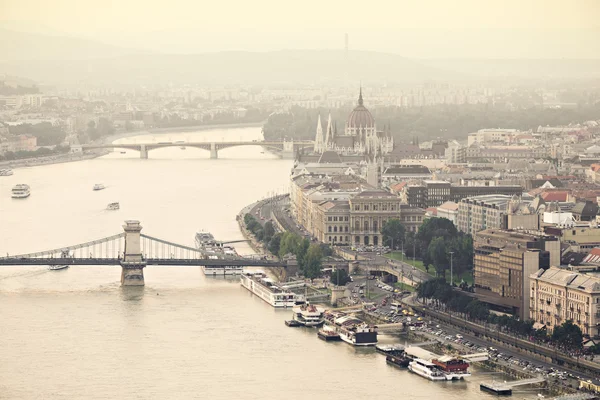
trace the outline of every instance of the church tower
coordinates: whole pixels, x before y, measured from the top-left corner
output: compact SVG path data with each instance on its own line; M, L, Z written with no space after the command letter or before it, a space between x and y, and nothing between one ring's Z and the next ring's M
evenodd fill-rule
M322 126L320 114L319 112L318 118L315 141L314 146L314 152L319 154L324 152L324 142Z

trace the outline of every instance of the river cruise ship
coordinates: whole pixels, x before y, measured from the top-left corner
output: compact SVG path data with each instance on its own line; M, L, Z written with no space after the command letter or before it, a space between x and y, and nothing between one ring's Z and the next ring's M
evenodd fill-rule
M325 314L326 323L330 326L340 335L340 339L349 344L356 346L375 346L377 343L377 331L375 327L368 324L352 315L347 315L344 313L336 313L334 312Z
M296 304L296 294L292 292L284 290L273 280L267 277L263 272L257 271L244 271L241 275L241 285L259 297L272 306L277 308L288 307L294 307Z
M207 258L217 260L238 259L239 257L234 247L228 245L215 239L213 235L209 232L204 231L200 231L196 233L195 239L196 247L203 252ZM205 275L210 276L235 275L240 275L243 271L243 266L202 266L202 269Z
M26 198L30 196L30 189L29 185L25 184L18 184L12 188L12 198Z
M324 323L324 308L310 304L303 304L301 305L297 305L293 307L293 319L302 325L307 327L318 326Z

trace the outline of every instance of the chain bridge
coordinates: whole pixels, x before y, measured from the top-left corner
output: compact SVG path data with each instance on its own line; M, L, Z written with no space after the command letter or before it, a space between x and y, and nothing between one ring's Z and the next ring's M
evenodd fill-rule
M92 144L82 145L82 150L99 149L114 149L118 148L139 151L141 159L148 159L148 152L153 149L168 147L190 147L199 148L210 151L210 159L218 159L218 151L227 148L238 146L260 146L274 151L280 154L282 158L288 159L293 159L295 155L295 151L301 148L314 146L314 142L309 140L293 141L280 140L282 141L241 141L219 142L180 142L136 143L106 144Z
M141 233L142 227L139 221L133 220L127 220L123 226L124 232L100 239L50 250L4 257L0 257L0 266L64 265L120 265L122 269L121 284L125 286L136 285L144 285L144 278L143 269L148 265L185 266L236 266L259 267L287 267L285 262L270 261L256 257L248 257L223 255L217 259L208 257L206 253L198 249L149 236Z

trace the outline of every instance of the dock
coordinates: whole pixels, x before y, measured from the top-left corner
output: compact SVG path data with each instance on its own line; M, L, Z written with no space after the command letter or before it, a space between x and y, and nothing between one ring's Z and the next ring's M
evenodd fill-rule
M547 379L540 377L534 378L514 381L504 382L498 382L494 381L490 382L482 382L480 385L480 389L499 395L512 395L512 391L515 387L533 384L543 383Z

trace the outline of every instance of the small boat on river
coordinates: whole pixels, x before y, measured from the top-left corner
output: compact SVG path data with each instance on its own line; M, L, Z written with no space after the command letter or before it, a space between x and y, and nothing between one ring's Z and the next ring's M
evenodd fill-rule
M57 270L61 270L69 268L69 266L67 265L52 265L48 267L48 270L56 271Z

